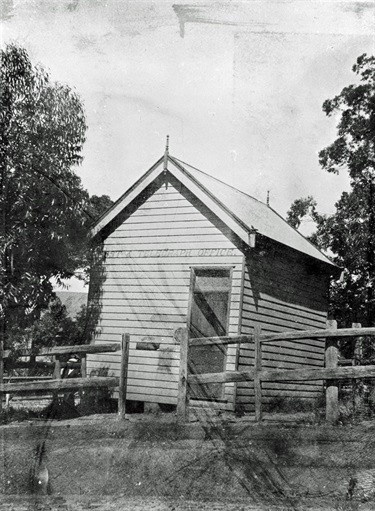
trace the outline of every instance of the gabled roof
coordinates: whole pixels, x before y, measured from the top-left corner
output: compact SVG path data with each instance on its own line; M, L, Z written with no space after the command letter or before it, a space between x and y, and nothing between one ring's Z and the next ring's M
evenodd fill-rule
M118 200L96 223L92 228L91 235L96 236L105 228L137 197L166 170L171 174L199 199L247 244L249 241L249 232L253 227L262 235L314 258L324 263L335 266L327 257L300 233L292 227L274 210L269 206L245 193L169 155L160 159L130 188Z

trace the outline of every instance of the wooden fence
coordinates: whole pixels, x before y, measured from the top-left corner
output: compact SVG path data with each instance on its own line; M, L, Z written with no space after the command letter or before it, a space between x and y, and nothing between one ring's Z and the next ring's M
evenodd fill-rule
M189 397L189 384L224 383L250 381L254 381L255 407L255 420L260 421L262 417L262 382L273 381L288 382L322 380L326 380L326 421L333 423L338 420L338 380L346 379L375 378L375 365L340 367L338 363L339 357L337 342L339 338L353 338L361 336L375 336L375 328L355 328L337 329L336 321L329 321L327 329L285 332L272 334L262 333L260 327L255 327L253 335L242 335L230 337L221 337L194 339L185 338L181 340L181 348L179 382L177 412L179 421L184 422L188 419ZM313 367L305 369L262 369L262 344L275 342L308 339L326 339L325 360L325 367L319 368ZM189 347L207 345L224 346L232 344L240 345L254 342L254 367L246 371L226 371L218 373L192 374L192 369L189 365Z
M9 350L5 350L0 360L0 412L2 407L3 394L22 394L55 393L66 391L100 388L118 388L118 411L121 418L125 417L126 405L126 395L129 349L130 336L123 333L121 346L117 343L109 344L62 346L58 346L50 348L44 348L35 353L31 350L22 350L17 353L17 357L26 357L30 360L12 360L12 354ZM119 351L122 347L120 377L87 377L86 360L87 354L93 354ZM20 368L43 367L53 369L53 379L42 378L31 380L27 377L14 382L4 383L4 363L11 368ZM61 362L61 357L73 354L79 354L81 358L80 367L82 377L61 379L61 367L74 367L78 365L70 362ZM53 361L46 360L42 361L35 360L36 357L53 357Z

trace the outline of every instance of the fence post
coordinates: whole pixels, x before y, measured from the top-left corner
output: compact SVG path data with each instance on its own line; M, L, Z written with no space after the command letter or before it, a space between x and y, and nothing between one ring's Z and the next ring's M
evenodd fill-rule
M188 376L188 360L189 338L187 329L185 335L180 335L180 358L179 377L178 388L177 411L177 420L182 423L187 421L188 417L188 384L187 380Z
M118 413L121 419L125 419L126 409L126 401L127 387L128 371L129 353L130 335L126 333L122 335L122 349L121 360L120 377L119 386L118 409Z
M81 376L82 378L86 378L87 376L87 358L86 354L82 354L81 359Z
M55 365L54 370L54 378L57 379L61 379L61 366L60 357L56 355L57 356L54 356Z
M81 357L80 373L82 378L86 378L87 376L87 355L85 352ZM83 388L79 390L80 402L82 410L85 410L86 406L87 393L87 389Z
M354 365L361 365L361 363L363 356L363 338L361 337L357 337L355 342L354 355ZM362 323L352 323L352 328L360 328L362 327Z
M352 397L353 407L354 413L361 408L362 402L360 392L361 385L354 379L352 379ZM355 340L354 349L354 353L352 361L352 365L361 365L363 356L363 337L356 337ZM352 328L361 328L363 324L359 323L352 323Z
M339 415L338 402L338 388L337 381L333 380L327 380L326 387L326 421L330 423L336 423ZM336 368L338 365L338 355L337 338L326 337L325 364L327 368ZM327 329L333 330L337 329L337 323L334 319L327 321Z
M4 379L4 344L2 338L0 341L0 385L3 385ZM0 413L2 410L3 394L4 393L0 392ZM0 335L1 337L1 332Z
M56 355L56 356L53 357L54 361L54 379L60 380L61 378L61 366L60 357ZM57 402L58 400L58 393L59 392L56 391L52 392L52 400L53 402Z
M255 407L255 421L258 422L262 420L262 391L260 373L262 369L262 349L260 337L261 332L261 328L259 326L255 326L254 331L254 367L255 371L254 378L254 385Z

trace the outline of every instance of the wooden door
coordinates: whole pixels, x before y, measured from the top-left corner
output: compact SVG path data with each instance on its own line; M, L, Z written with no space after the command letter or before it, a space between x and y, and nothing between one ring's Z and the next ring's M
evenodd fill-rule
M193 338L215 337L227 335L230 304L231 276L231 270L226 268L194 268L192 274L190 297L189 336ZM209 346L194 346L189 349L189 370L191 374L213 373L225 371L226 347L211 345ZM199 385L191 385L191 397L208 400L219 400L223 398L224 384L213 384Z

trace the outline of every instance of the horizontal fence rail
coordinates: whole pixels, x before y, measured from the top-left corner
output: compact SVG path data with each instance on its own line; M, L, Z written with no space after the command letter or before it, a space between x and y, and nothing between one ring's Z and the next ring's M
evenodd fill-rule
M55 362L51 361L43 360L45 361L36 360L31 363L30 361L18 360L14 360L11 358L7 358L9 359L5 359L4 366L6 370L13 369L28 369L31 365L35 368L42 369L53 369L55 366ZM81 362L75 362L69 361L67 362L60 362L60 367L63 368L67 367L72 369L74 368L81 369Z
M26 349L15 351L5 350L0 361L7 370L17 368L27 368L52 369L55 376L30 376L19 377L0 373L0 412L2 407L2 398L4 394L37 394L50 392L56 395L60 392L76 390L107 388L118 388L118 410L120 418L125 418L130 337L128 334L122 334L122 344L117 343L59 346L37 350L33 349ZM99 376L87 377L86 358L87 354L113 353L122 350L121 357L120 376ZM80 368L82 378L61 378L61 371L62 367L75 368ZM81 362L62 361L61 357L78 353L81 358ZM45 356L52 356L54 361L40 361L35 358ZM29 360L19 360L19 358L29 358Z
M313 330L297 331L273 334L261 334L260 339L262 343L267 342L290 340L296 340L320 338L339 338L346 337L371 336L375 336L375 328L369 327L371 328L346 328L334 330L329 329L321 330Z
M215 346L224 345L240 344L251 343L254 341L254 335L240 335L238 336L215 337L207 338L198 338L189 340L189 347L198 346L217 345Z
M41 356L54 356L58 355L81 354L90 354L110 352L115 352L121 350L121 345L117 343L106 343L108 344L88 345L57 346L49 348L43 348L39 350L25 349L13 352L10 350L5 350L3 356L4 359L11 358L15 353L18 357Z
M375 378L375 365L367 366L356 366L333 368L311 368L307 369L265 370L259 371L259 377L261 381L299 381L322 380L350 379L371 378ZM221 373L212 373L188 375L188 384L226 383L249 381L253 380L256 372L254 369L247 371L229 371Z
M338 418L338 391L337 380L348 379L375 378L375 365L353 365L344 367L339 365L337 341L340 338L352 338L368 336L375 336L375 328L360 328L356 323L354 328L337 329L337 323L329 320L327 329L284 332L273 334L263 334L258 326L254 328L254 334L246 335L193 339L186 338L181 344L181 353L179 386L178 407L177 411L179 420L184 422L188 417L189 393L189 385L196 384L231 383L249 381L254 381L255 405L255 414L256 420L261 420L262 396L261 382L271 382L326 381L326 419L331 422L335 422ZM262 345L271 342L295 341L318 338L326 340L325 367L320 368L314 367L291 369L262 369ZM242 345L240 344L254 344L254 367L246 371L225 371L218 373L193 374L189 365L189 348L193 346L201 346L214 345L218 347L233 344Z
M69 390L73 390L91 388L109 387L108 388L118 387L119 383L119 377L94 377L92 378L77 378L53 380L48 380L28 382L24 382L4 383L0 385L0 393L25 393L48 392L55 392Z
M259 337L261 344L265 343L278 341L299 340L322 338L332 337L336 338L366 336L375 336L375 328L370 327L368 328L349 328L333 330L329 329L293 331L291 332L284 332L272 334L260 334ZM216 345L216 346L223 345L241 344L254 343L254 335L239 335L237 336L214 337L208 338L195 338L189 340L189 347L197 346Z

